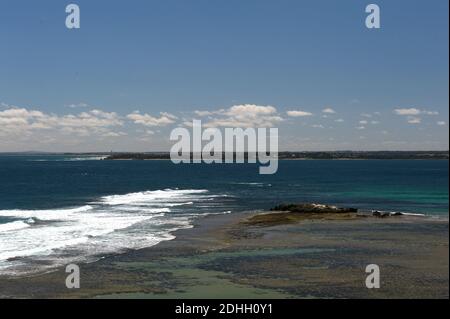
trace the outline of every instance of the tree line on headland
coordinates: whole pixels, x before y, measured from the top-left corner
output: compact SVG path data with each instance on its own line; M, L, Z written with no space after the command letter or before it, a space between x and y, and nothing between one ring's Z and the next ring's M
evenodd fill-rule
M449 151L328 151L306 152L289 152L285 151L278 153L278 159L321 159L325 160L338 159L352 159L356 160L383 159L408 159L423 160L427 159L440 160L449 160ZM170 152L164 152L132 153L123 152L118 153L110 153L104 160L140 160L163 159L170 159ZM248 158L248 154L244 154L246 159ZM226 154L222 153L222 157L224 158Z

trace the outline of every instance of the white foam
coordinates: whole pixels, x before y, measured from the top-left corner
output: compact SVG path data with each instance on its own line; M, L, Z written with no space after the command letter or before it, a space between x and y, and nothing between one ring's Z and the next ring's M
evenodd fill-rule
M242 185L246 185L260 187L265 187L265 186L269 187L273 186L271 184L259 182L239 182L241 183L236 183L234 184Z
M77 214L91 210L93 207L89 205L79 207L75 208L62 209L46 210L0 210L0 216L5 217L31 218L36 218L40 220L48 220L69 219Z
M426 214L414 213L406 213L402 212L401 214L407 216L411 216L424 217L425 215Z
M12 222L4 224L0 224L0 232L4 232L16 230L25 228L30 227L30 225L22 221L15 221L13 222Z
M141 192L131 193L123 195L114 195L102 197L101 200L104 204L113 205L120 205L132 203L149 202L158 202L165 201L169 199L177 198L179 200L183 199L188 198L193 194L199 194L209 192L206 190L174 190L168 189L166 190L162 190Z
M31 260L40 260L53 266L62 265L71 261L85 258L89 259L102 254L117 252L128 249L136 249L155 245L161 241L175 238L169 232L182 228L191 227L191 221L196 212L182 216L186 207L192 207L195 203L210 199L215 195L210 195L207 190L178 190L166 189L100 197L98 201L83 206L72 208L40 210L0 210L0 217L7 217L20 219L6 224L0 224L0 274L14 274L21 273L25 264ZM172 213L176 208L180 213ZM199 211L198 216L203 215Z

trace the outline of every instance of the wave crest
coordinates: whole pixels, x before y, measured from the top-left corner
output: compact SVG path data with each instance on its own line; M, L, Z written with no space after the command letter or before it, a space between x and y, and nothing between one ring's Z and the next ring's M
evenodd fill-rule
M169 240L175 237L170 233L181 228L191 227L192 218L203 215L201 205L194 205L200 202L221 199L216 195L209 194L208 190L187 189L187 190L171 189L137 192L119 195L102 196L96 201L83 206L73 208L38 210L0 210L0 217L13 218L12 222L0 225L0 273L17 274L36 270L36 264L32 265L32 261L38 260L40 265L48 264L52 267L62 265L73 260L94 258L102 254L119 252L125 250L142 248L154 245L164 240Z

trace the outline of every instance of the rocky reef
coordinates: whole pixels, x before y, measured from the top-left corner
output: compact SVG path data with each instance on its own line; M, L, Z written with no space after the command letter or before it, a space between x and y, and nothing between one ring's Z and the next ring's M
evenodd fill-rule
M414 213L388 212L374 210L371 214L367 212L358 213L358 209L349 207L340 207L329 205L314 203L295 203L278 205L270 209L270 212L260 213L248 218L245 222L246 225L253 226L272 226L296 223L309 220L350 220L361 219L399 217L404 216L412 218L424 217L426 215Z
M358 210L355 208L342 208L334 206L312 203L303 203L299 204L284 204L273 207L269 213L264 213L253 216L246 220L245 224L252 226L271 226L296 223L307 220L352 220L362 216L357 214Z

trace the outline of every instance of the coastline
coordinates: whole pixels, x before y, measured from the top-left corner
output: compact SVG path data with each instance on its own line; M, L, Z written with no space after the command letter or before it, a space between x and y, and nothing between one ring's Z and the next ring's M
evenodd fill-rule
M449 155L448 150L446 151L322 151L310 152L306 151L302 152L288 151L278 151L275 157L279 160L449 160ZM150 152L146 153L124 152L115 152L106 155L105 160L141 160L170 159L171 157L170 153L166 152ZM258 159L259 155L245 152L233 152L233 159L239 154L243 155L247 160L250 156L253 158ZM222 162L226 155L231 155L231 153L224 153L222 152L219 154ZM192 159L194 155L191 151L189 158Z
M66 289L65 283L66 274L62 268L52 272L22 277L0 277L0 297L5 298L448 298L448 277L449 257L448 220L436 220L428 218L406 216L383 218L361 218L345 220L306 220L262 226L249 223L252 217L270 212L248 212L219 215L211 215L195 220L193 228L174 231L175 239L162 242L154 246L117 255L111 255L92 263L80 264L81 276L81 289ZM367 289L364 284L366 276L365 266L374 263L379 265L381 273L381 289Z
M447 161L450 159L440 159L442 158L434 159L415 158L407 159L398 159L394 158L390 159L385 159L375 158L371 159L367 158L368 159L362 158L340 158L328 159L308 158L279 158L278 161L380 161L384 160L397 161L407 160L416 161L427 161L431 160L436 161ZM100 159L103 161L160 161L173 161L169 158L165 158L145 159L130 159L132 158L127 159L123 158L124 159Z

